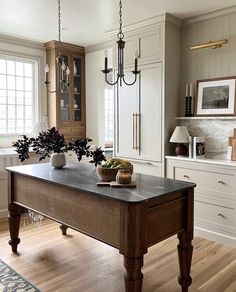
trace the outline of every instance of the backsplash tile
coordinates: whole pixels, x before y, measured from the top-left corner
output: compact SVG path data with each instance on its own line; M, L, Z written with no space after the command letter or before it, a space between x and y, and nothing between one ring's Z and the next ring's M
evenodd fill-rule
M227 153L228 141L228 137L233 135L234 128L236 128L236 120L180 120L179 125L186 125L191 136L201 136L205 137L206 155L210 156L214 156L216 158L226 158Z

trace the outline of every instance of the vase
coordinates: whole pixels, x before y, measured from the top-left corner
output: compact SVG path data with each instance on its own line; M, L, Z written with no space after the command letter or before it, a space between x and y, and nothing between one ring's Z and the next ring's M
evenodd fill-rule
M63 168L66 164L66 158L65 153L53 153L50 158L50 163L54 168L58 169Z

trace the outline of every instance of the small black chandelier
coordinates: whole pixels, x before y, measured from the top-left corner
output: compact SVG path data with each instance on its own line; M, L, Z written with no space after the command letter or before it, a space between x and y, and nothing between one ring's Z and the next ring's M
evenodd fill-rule
M125 41L123 41L124 35L123 31L122 30L122 4L121 0L119 2L119 17L120 15L119 24L119 31L117 35L118 39L117 43L118 51L118 69L117 78L115 82L109 82L107 76L107 75L113 70L108 68L108 59L106 55L105 58L105 67L102 71L105 75L105 79L108 84L111 85L116 85L120 80L120 86L122 86L122 80L126 85L130 86L133 85L136 81L137 80L137 76L140 72L138 69L138 63L137 56L135 56L135 66L134 71L131 72L135 75L135 79L132 83L128 83L125 81L124 68L124 53Z
M49 66L50 65L46 64L44 69L45 73L45 81L43 82L46 86L47 91L51 93L55 93L56 92L60 89L62 91L66 88L70 86L69 80L70 70L68 66L66 66L64 57L61 54L61 3L60 1L62 0L57 0L58 6L58 34L59 48L59 52L57 57L56 58L58 68L57 72L58 76L57 80L59 80L59 84L57 85L55 90L49 90L49 84L52 82L48 81Z

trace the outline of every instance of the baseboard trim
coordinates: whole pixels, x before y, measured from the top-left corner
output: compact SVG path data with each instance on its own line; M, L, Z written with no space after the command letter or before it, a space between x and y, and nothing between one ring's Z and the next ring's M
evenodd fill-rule
M198 227L195 226L194 228L194 232L195 236L199 236L207 239L210 240L214 241L231 246L236 247L236 236L234 237L208 230Z

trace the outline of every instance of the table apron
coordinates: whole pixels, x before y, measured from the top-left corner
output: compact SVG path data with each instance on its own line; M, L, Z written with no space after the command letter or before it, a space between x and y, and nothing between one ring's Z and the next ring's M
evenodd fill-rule
M36 211L58 221L66 224L75 229L83 232L92 237L116 247L119 247L120 225L120 205L119 201L111 200L85 192L66 187L30 177L14 174L14 188L11 192L11 196L9 197L9 201Z

